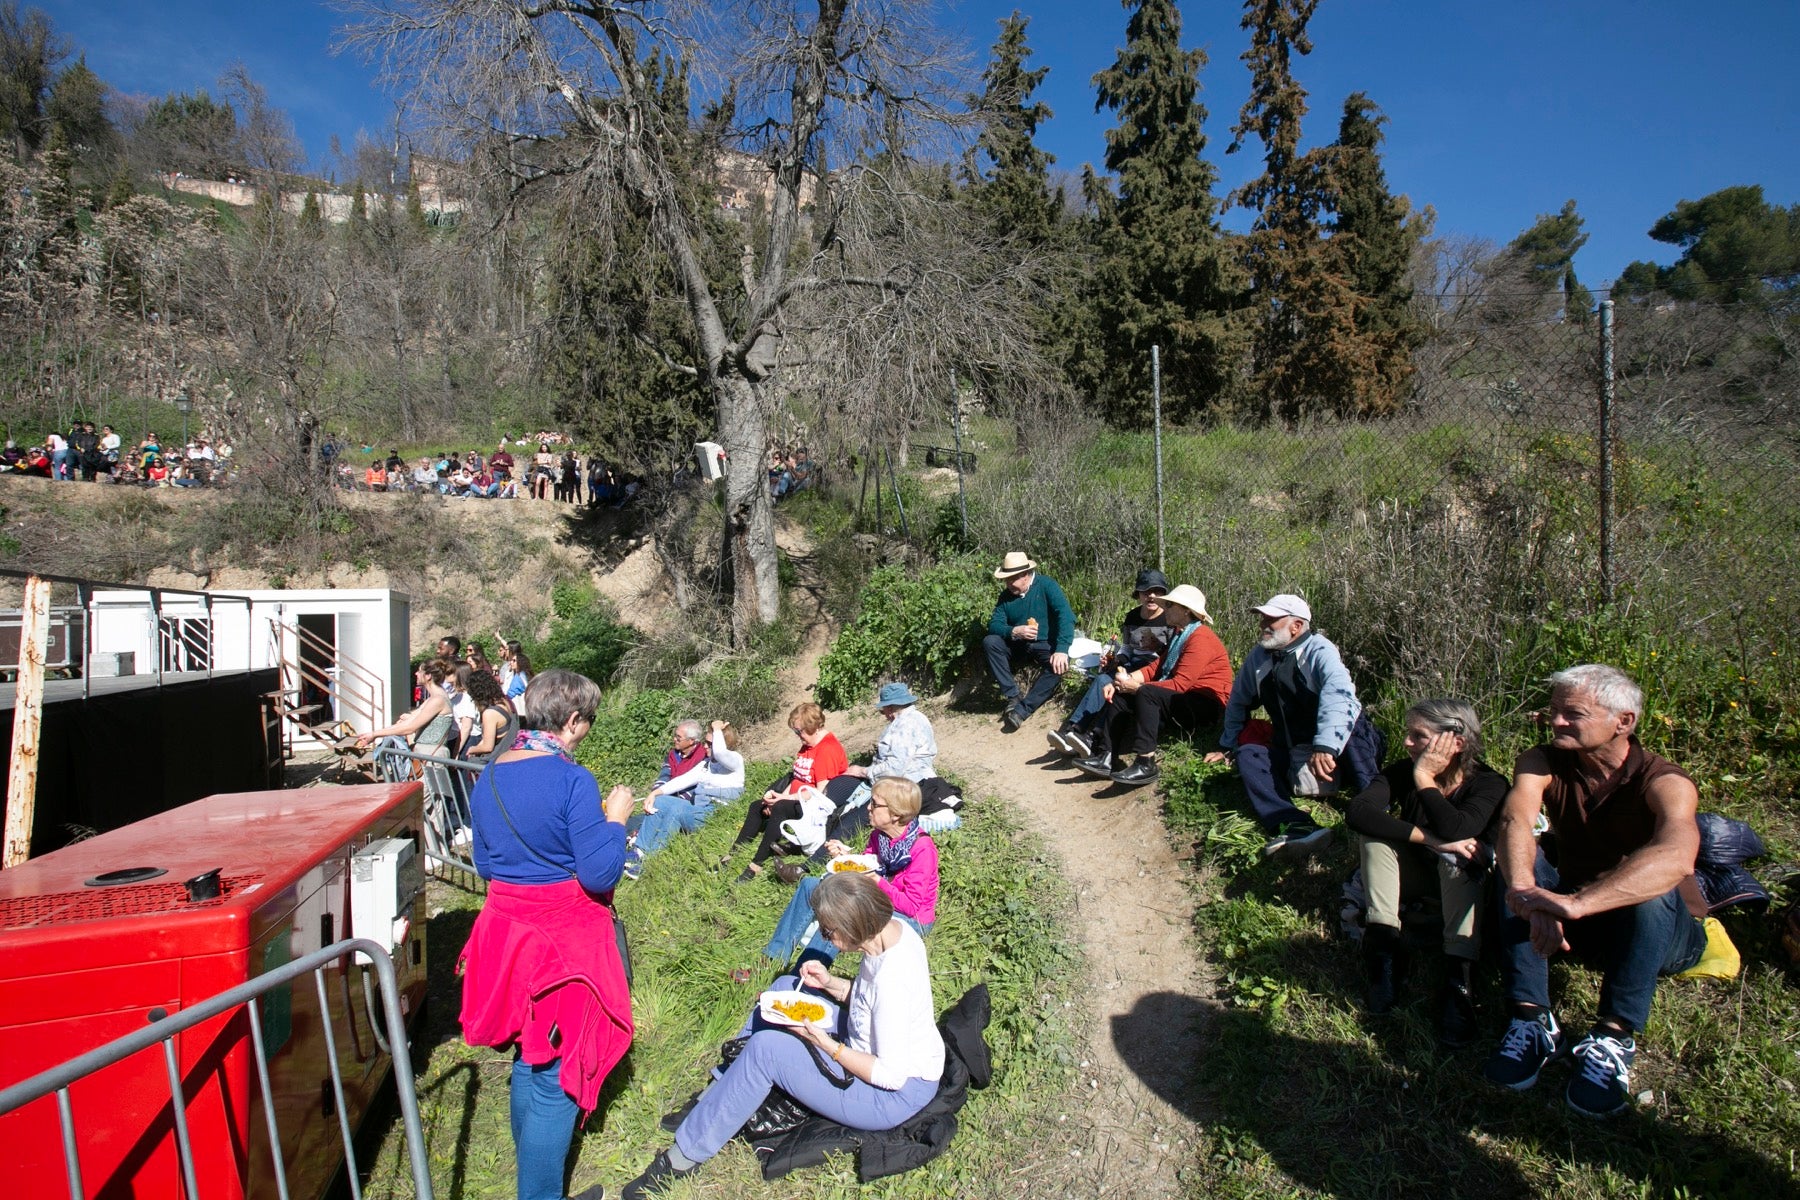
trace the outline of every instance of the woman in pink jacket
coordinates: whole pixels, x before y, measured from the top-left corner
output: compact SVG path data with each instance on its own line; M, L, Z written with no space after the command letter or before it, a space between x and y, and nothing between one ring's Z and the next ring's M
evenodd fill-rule
M913 927L923 937L935 921L939 882L939 855L933 839L921 830L917 819L921 804L920 788L912 781L895 775L875 782L868 808L872 832L863 853L876 857L875 880L892 903L895 917ZM802 878L764 953L768 957L784 963L803 942L806 948L800 962L813 957L829 965L837 952L818 931L809 900L821 878ZM847 845L834 841L826 843L826 849L834 856L854 853Z

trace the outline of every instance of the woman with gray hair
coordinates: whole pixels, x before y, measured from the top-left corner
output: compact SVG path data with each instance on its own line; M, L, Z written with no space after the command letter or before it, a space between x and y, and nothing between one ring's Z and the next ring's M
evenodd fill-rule
M779 1025L754 1012L739 1033L749 1037L730 1066L683 1112L664 1119L674 1142L622 1191L624 1200L640 1200L660 1192L669 1180L691 1174L731 1140L777 1086L806 1108L853 1130L890 1130L907 1122L937 1095L945 1061L945 1044L935 1024L931 979L924 944L913 927L897 919L889 895L868 874L838 873L823 877L810 898L821 932L839 952L860 951L860 966L855 981L831 974L818 960L805 961L796 974L776 980L774 989L805 989L816 1012L808 1018L783 1012Z
M594 682L567 670L549 670L531 681L525 695L525 728L490 763L471 789L474 865L491 887L462 956L462 1026L467 1043L512 1051L510 1108L520 1200L562 1200L565 1165L578 1113L595 1110L607 1074L626 1052L634 1034L626 964L611 899L624 865L624 821L632 806L630 789L616 788L602 801L596 779L571 756L592 726L602 693ZM581 1195L598 1198L597 1187Z
M1440 999L1439 1034L1446 1046L1464 1046L1476 1036L1472 991L1474 966L1479 957L1478 920L1492 859L1492 827L1509 785L1505 777L1479 760L1482 747L1480 720L1472 707L1459 699L1436 698L1417 701L1405 714L1403 743L1408 757L1389 766L1351 802L1346 821L1359 836L1361 866L1367 906L1363 951L1371 1015L1391 1010L1406 966L1399 910L1406 899L1434 892L1441 901L1446 978Z

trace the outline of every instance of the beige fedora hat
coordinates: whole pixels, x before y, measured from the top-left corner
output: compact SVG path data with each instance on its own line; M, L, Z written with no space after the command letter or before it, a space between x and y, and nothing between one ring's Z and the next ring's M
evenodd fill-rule
M1211 624L1212 620L1206 606L1207 602L1203 592L1191 585L1179 584L1163 596L1163 603L1179 605L1204 622Z
M1019 551L1011 551L1006 553L1000 566L993 573L994 578L1002 581L1035 569L1037 565L1028 555Z

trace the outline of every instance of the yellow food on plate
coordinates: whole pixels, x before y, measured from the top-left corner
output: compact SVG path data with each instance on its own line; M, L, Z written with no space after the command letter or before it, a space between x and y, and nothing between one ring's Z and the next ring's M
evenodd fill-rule
M818 1003L802 999L786 999L772 1002L771 1007L774 1011L796 1022L811 1023L824 1019L827 1013L825 1007Z
M846 872L867 873L871 870L867 865L861 862L849 859L840 859L832 863L830 869L834 872Z

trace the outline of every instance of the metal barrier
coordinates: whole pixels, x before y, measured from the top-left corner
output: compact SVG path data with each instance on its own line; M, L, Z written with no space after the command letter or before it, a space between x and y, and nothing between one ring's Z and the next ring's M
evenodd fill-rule
M472 826L469 797L474 782L485 767L485 763L417 753L385 738L374 753L377 778L386 782L402 782L417 779L425 784L424 853L428 864L455 874L465 885L480 886L480 877L472 861Z
M390 1054L417 1200L432 1200L433 1195L396 973L389 950L368 939L347 939L271 970L253 979L0 1091L0 1116L55 1093L59 1111L70 1200L84 1200L75 1118L68 1089L79 1079L113 1065L160 1042L167 1066L173 1126L186 1196L198 1195L185 1098L174 1039L185 1031L243 1005L246 1009L280 1200L288 1200L286 1170L263 1033L259 997L311 971L314 976L323 1012L329 1012L324 970L355 952L374 963L387 1030L386 1044L400 1051ZM360 1200L361 1189L354 1142L331 1021L323 1027L351 1197Z

